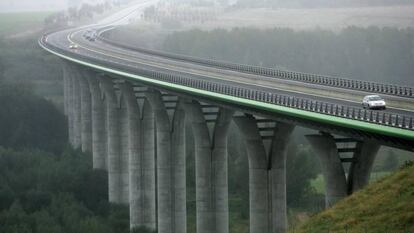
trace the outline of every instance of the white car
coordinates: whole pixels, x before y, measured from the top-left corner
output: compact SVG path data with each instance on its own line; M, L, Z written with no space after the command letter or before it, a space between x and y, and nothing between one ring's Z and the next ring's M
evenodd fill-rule
M386 109L386 103L384 99L378 95L368 95L363 98L362 104L363 108L374 109Z
M72 42L69 46L70 49L77 49L78 47L78 45L73 43Z

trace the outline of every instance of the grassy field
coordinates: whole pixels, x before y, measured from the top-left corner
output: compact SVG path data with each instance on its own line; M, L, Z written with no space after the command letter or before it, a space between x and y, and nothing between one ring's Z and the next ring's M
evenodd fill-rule
M414 166L411 166L395 173L384 177L372 183L366 188L343 200L338 203L333 207L315 216L298 228L294 230L295 233L330 232L355 232L414 232Z
M18 33L35 29L40 29L43 24L44 19L52 13L50 12L21 12L17 13L0 13L0 35Z
M61 70L58 59L44 52L37 44L37 38L41 35L43 26L43 21L51 12L22 12L20 13L0 13L0 61L4 68L2 71L2 79L7 82L27 85L37 94L45 97L49 99L53 99L55 103L60 103L62 98L61 77Z
M311 30L317 28L337 31L350 26L367 27L371 26L386 27L396 27L401 28L412 27L414 18L413 9L414 11L414 5L407 5L403 6L384 6L356 8L317 8L291 9L287 8L269 9L264 8L250 9L241 9L233 10L221 13L215 21L209 21L203 24L189 25L185 25L185 28L200 27L204 29L244 27L271 28L278 27L287 28L291 28L295 30Z
M319 193L324 194L325 190L324 185L324 180L322 174L319 174L316 178L311 181L311 186ZM371 173L370 182L373 182L378 180L390 174L390 172L373 172Z

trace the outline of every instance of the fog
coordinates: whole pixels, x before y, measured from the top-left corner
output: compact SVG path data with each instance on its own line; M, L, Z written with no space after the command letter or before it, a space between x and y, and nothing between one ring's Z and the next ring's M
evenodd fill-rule
M370 6L399 5L414 4L414 0L338 0L334 1L328 0L164 0L160 2L170 2L179 4L184 3L199 5L212 5L210 4L233 6L235 5L248 8L261 8L265 7L278 8L304 8L327 7L361 7ZM32 11L53 11L65 9L69 7L78 6L84 3L95 4L104 2L108 0L23 0L18 1L14 0L0 0L0 12ZM109 0L111 2L116 0Z
M105 170L92 170L92 154L73 149L68 143L67 117L63 113L64 107L72 111L64 101L63 75L72 70L72 66L62 67L63 62L56 56L47 53L38 46L38 39L46 32L100 22L111 22L122 15L122 21L131 23L119 26L102 34L104 38L120 44L242 64L385 83L414 86L414 0L0 0L0 12L25 12L0 14L0 232L47 232L130 233L128 205L113 205L108 202L108 176ZM315 130L296 127L287 148L286 174L287 180L286 189L289 227L294 229L325 207L325 186L318 159L304 135L315 134ZM249 166L245 140L233 123L228 130L228 177L229 233L249 233ZM188 233L196 233L196 191L195 142L190 129L186 129L186 201ZM382 146L372 167L373 181L391 173L414 159L413 153ZM98 40L85 40L91 33L82 32L79 38L69 44L65 34L58 45L74 54L96 49L103 43ZM393 201L408 200L414 190L396 188L397 193L393 194L392 208L407 206ZM132 14L118 13L117 17L112 14L120 9L137 8L134 2L148 3ZM75 80L76 74L89 75L93 73L80 71L71 73L68 80ZM411 221L412 212L401 212L402 220ZM349 216L350 220L372 218L376 216L358 217ZM231 75L232 71L224 71L223 79ZM368 207L358 204L366 215ZM266 124L265 133L275 126ZM123 55L105 54L123 59ZM138 58L146 64L146 55ZM350 174L349 166L345 166L345 173ZM386 206L382 199L371 199L381 201L381 206ZM201 69L187 72L202 73ZM349 227L349 232L361 232L353 229ZM69 85L73 91L78 85ZM109 78L100 74L97 78ZM71 97L69 103L77 102ZM113 53L122 53L121 49Z
M30 11L54 11L63 10L67 8L80 5L84 3L95 4L105 2L105 0L18 0L20 1L12 0L0 0L0 12L7 12Z

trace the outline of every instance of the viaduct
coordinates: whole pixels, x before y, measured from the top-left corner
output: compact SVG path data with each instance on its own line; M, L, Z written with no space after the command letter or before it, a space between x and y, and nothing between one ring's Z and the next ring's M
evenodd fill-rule
M48 52L61 58L64 72L64 107L68 120L70 144L93 154L93 168L108 171L109 202L130 205L130 228L144 226L162 233L186 233L186 202L185 125L190 123L195 144L196 182L196 215L198 233L229 233L227 149L228 129L232 121L236 124L247 148L249 167L249 179L250 233L284 233L287 229L286 184L286 151L290 135L296 126L314 129L320 133L306 136L320 160L325 182L327 207L368 184L373 162L381 144L414 152L414 89L409 87L272 69L198 58L133 47L109 39L105 36L113 27L95 25L78 29L69 29L44 35L39 41L39 45ZM374 111L361 108L360 99L369 92L384 95L389 107L386 111ZM89 41L84 38L85 31L92 28L98 35L96 41ZM351 164L347 176L343 168L344 163ZM71 43L77 44L79 48L69 49Z

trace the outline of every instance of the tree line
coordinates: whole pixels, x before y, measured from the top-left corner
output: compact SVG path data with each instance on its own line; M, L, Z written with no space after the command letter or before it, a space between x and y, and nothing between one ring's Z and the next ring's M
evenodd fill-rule
M330 0L311 0L313 1L305 0L238 0L234 7L246 8L244 7L272 7L276 8L281 7L302 7L306 8L321 7L351 7L380 6L399 5L403 5L414 4L414 0L338 0L334 1Z
M163 49L167 51L201 57L210 58L246 64L305 72L318 74L348 77L356 79L407 85L414 85L414 29L385 28L371 27L367 28L349 27L338 33L323 30L301 31L279 28L262 30L249 28L238 28L230 30L219 29L210 31L193 30L173 33L167 36L163 44Z

